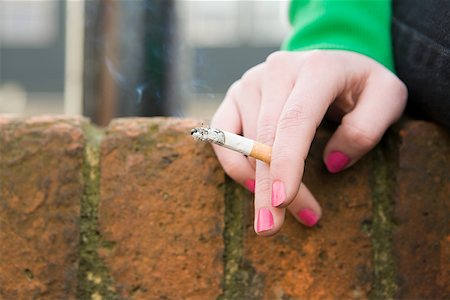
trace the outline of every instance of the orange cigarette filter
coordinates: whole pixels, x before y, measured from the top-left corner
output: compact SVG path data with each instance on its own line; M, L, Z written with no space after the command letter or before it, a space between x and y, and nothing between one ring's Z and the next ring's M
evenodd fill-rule
M233 150L262 161L270 165L272 148L269 146L261 143L236 134L214 128L202 127L191 129L191 135L197 140L204 141L216 144L223 147Z

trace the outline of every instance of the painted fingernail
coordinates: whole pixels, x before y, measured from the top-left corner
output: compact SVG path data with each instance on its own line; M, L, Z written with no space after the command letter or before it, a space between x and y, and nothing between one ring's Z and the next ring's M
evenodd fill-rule
M255 191L255 180L251 179L247 179L244 183L245 187L251 192L254 193Z
M308 208L303 208L305 209L301 209L297 214L299 218L303 223L305 225L311 227L315 225L318 222L319 218L317 214L312 210Z
M257 231L258 233L272 229L274 224L273 219L273 217L271 211L267 208L261 208L258 213L257 227Z
M334 173L340 172L342 170L348 165L351 160L348 156L343 153L339 151L334 151L330 153L326 159L325 163L327 168L329 172Z
M284 184L280 181L279 182L278 180L274 182L272 186L272 206L277 207L282 204L285 200L286 197L285 194Z

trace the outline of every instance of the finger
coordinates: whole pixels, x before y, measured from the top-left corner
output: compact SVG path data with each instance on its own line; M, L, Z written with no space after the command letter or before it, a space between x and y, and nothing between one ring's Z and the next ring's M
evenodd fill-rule
M304 169L304 163L317 128L321 122L330 104L343 88L345 80L344 73L335 58L331 58L322 52L311 52L308 57L302 65L294 87L287 100L279 119L272 152L271 169L271 177L277 184L274 195L283 194L279 190L284 191L284 197L278 197L274 204L280 207L285 207L293 200L299 190Z
M241 113L243 136L255 140L256 138L257 116L260 109L261 97L261 78L264 71L264 65L260 64L245 72L236 88L234 100L235 99L238 109ZM256 160L251 157L246 157L254 170L256 169Z
M336 173L352 165L375 146L381 139L384 133L390 125L398 119L402 113L406 104L407 92L406 87L392 74L383 74L375 73L368 78L366 85L353 110L344 116L339 127L330 139L324 151L323 158L328 170L332 173Z
M213 145L213 148L219 161L227 174L237 182L243 185L252 192L254 192L255 180L254 181L255 171L245 156L240 153L231 150L217 145ZM231 87L224 100L219 107L214 116L211 122L211 126L227 131L238 134L241 134L242 130L242 124L236 103L233 99L233 92L236 87L235 85Z
M294 75L293 61L287 61L291 56L284 53L276 53L269 56L265 64L266 71L262 79L261 96L261 104L257 124L257 140L263 144L272 145L274 140L278 119L287 98L292 88ZM268 165L258 161L256 165L255 213L255 220L254 224L255 230L259 235L268 236L272 235L279 231L284 221L285 209L273 207L272 202L272 187L273 181L270 175L270 170Z
M236 87L234 98L238 108L241 113L242 127L244 136L251 139L256 139L257 116L260 109L261 97L261 78L264 71L264 65L260 64L252 68L244 73ZM247 116L252 116L248 118Z
M260 81L263 70L263 65L260 64L245 72L239 81L230 90L230 98L235 104L239 113L242 126L242 135L255 140L256 132L256 120L260 105L261 99L260 87L261 83ZM251 178L244 181L244 185L249 190L254 193L255 187L255 161L253 158L247 157L247 159L252 168L252 174Z
M300 222L306 226L311 227L317 224L321 217L322 213L321 207L318 203L315 198L306 186L302 183L298 192L294 199L287 208L296 219Z

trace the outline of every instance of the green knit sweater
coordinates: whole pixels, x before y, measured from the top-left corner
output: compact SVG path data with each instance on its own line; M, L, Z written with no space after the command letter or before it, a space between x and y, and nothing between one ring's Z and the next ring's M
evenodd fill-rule
M390 0L291 0L289 11L289 18L293 28L293 32L284 43L282 48L289 51L319 49L336 49L354 51L369 56L393 71L393 59L390 28L392 7Z

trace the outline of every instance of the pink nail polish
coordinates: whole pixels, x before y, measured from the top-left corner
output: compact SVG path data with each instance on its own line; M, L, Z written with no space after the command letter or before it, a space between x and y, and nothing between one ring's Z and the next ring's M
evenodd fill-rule
M300 219L303 223L305 225L311 227L315 225L318 222L319 218L317 214L312 210L308 208L303 208L305 209L301 209L297 214Z
M251 192L254 193L255 191L255 180L251 179L247 179L244 183L245 187Z
M273 217L271 211L267 208L264 208L264 207L259 210L257 224L257 231L258 233L272 229L274 224L273 219Z
M339 151L334 151L330 153L326 159L325 163L327 168L331 173L335 173L339 172L343 169L349 164L350 160L348 156L343 153Z
M285 194L284 184L280 181L274 181L273 185L272 186L272 206L277 207L282 204L285 200L286 197Z

